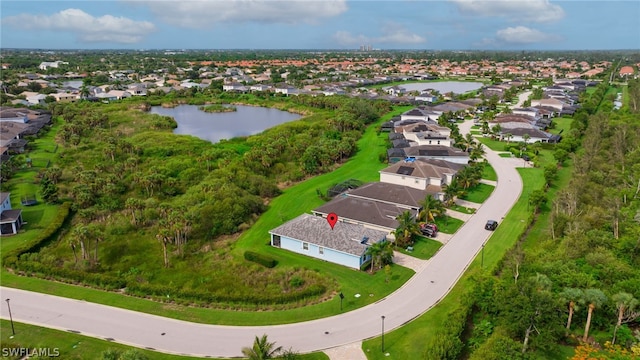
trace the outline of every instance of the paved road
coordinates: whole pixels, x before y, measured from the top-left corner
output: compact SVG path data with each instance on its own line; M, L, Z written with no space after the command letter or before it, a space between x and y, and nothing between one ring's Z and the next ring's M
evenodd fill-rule
M89 336L112 339L117 342L144 348L152 348L162 352L200 356L227 357L241 356L241 347L251 345L255 335L268 334L270 341L275 341L279 345L304 353L327 349L381 335L381 315L385 316L384 325L386 331L397 328L433 307L448 293L492 233L483 229L487 219L501 220L517 200L522 190L522 182L512 162L506 161L488 149L486 157L495 169L499 180L491 197L478 209L476 213L431 260L404 285L394 293L374 304L337 316L294 324L250 327L208 325L187 322L71 299L3 287L0 290L2 300L10 297L13 320L51 328L77 331ZM2 301L0 316L8 320L7 305ZM467 132L471 122L464 122L460 128Z

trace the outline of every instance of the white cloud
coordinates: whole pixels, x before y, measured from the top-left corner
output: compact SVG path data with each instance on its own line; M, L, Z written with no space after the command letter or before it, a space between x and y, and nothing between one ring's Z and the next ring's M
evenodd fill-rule
M519 26L515 27L510 27L496 31L496 39L500 42L511 44L528 44L553 41L559 40L557 36L551 34L547 34L535 29L533 29L523 26Z
M136 21L128 18L105 15L99 17L95 17L79 9L70 8L51 15L44 15L22 14L14 16L10 16L2 19L3 24L10 25L25 30L69 31L74 33L81 42L88 42L135 43L141 41L143 37L155 30L155 26L151 23L147 21Z
M561 6L552 3L548 0L449 0L455 3L460 11L464 14L472 15L502 17L516 21L533 22L549 22L561 20L565 14Z
M238 22L253 22L293 24L298 23L317 23L322 19L337 16L347 11L346 0L289 0L285 1L267 0L193 0L191 1L147 1L143 2L133 1L134 5L144 4L160 19L167 23L188 28L207 28L219 23L226 23L230 26Z
M371 37L360 34L358 35L354 35L346 31L339 31L334 34L333 38L341 45L384 44L418 44L426 42L425 38L409 31L406 28L399 24L388 22L381 29L381 36L375 37Z

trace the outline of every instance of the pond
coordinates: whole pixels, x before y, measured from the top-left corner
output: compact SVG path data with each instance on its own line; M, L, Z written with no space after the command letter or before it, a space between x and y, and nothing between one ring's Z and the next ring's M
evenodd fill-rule
M445 94L449 92L452 92L456 94L461 94L481 88L484 83L475 82L447 81L442 82L435 82L409 83L397 85L409 91L421 91L427 89L432 89L436 90L442 94Z
M160 106L152 106L150 113L173 117L179 126L174 130L174 134L186 134L195 136L215 143L223 139L253 135L280 124L300 119L301 115L275 109L240 105L235 105L237 112L211 113L200 110L201 105L180 105L173 108L164 108Z

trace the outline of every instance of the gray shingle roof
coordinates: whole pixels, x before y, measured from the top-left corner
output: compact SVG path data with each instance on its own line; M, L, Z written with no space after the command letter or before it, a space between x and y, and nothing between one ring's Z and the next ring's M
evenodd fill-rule
M363 255L369 245L378 242L386 238L385 232L367 228L362 225L351 224L340 221L337 222L332 230L325 218L308 214L303 214L298 217L270 231L269 233L299 240L327 248L358 256ZM367 244L363 244L362 241L365 237L368 238Z
M353 220L360 223L380 226L392 230L398 228L398 222L394 219L406 209L390 204L364 199L360 199L355 197L343 196L335 198L329 202L313 210L314 213L324 214L335 213L340 217Z
M372 182L347 192L347 196L371 199L378 201L406 206L416 209L420 207L419 203L428 195L427 191L417 189L406 186L388 183L378 182Z

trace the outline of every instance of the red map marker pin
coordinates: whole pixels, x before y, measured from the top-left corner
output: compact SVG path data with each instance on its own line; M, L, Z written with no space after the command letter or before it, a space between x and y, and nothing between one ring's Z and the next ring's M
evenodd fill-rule
M327 216L327 221L331 227L332 231L334 227L338 220L338 218L337 214L333 213L329 213Z

